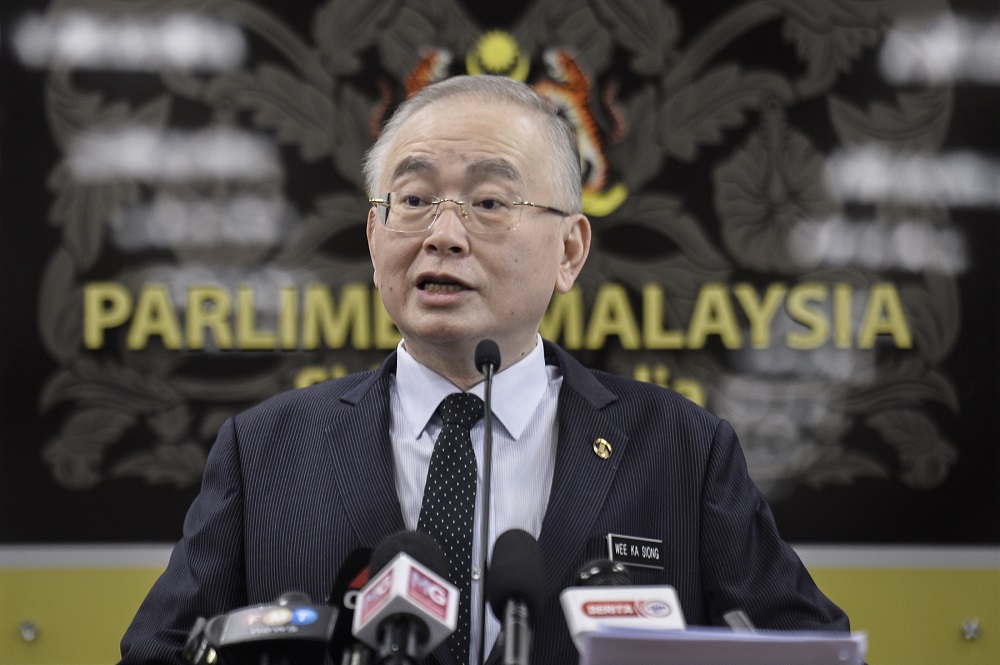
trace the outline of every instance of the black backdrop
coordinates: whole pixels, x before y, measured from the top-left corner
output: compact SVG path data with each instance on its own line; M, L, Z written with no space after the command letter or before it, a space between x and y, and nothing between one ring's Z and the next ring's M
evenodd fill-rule
M377 307L365 311L370 331L287 350L218 350L211 334L203 347L173 349L154 333L141 350L127 348L130 322L109 327L94 349L84 341L85 293L95 285L112 283L138 300L164 282L182 328L194 285L215 286L236 307L239 284L251 284L260 331L279 325L268 311L281 287L299 289L299 330L307 285L324 284L335 309L370 291L357 160L372 139L371 127L402 97L428 47L453 55L447 75L509 64L513 43L527 67L506 72L542 86L560 82L544 55L563 47L588 89L554 86L568 109L594 118L580 133L596 145L587 193L596 244L580 284L580 341L571 325L549 331L586 363L672 386L734 422L754 475L769 497L784 535L794 542L1000 544L1000 497L1000 454L991 417L997 407L998 201L967 205L839 198L823 182L827 157L874 141L897 151L944 155L967 151L1000 160L1000 98L995 83L887 84L878 67L886 32L900 17L950 11L980 21L997 9L989 2L817 0L778 2L352 2L260 3L231 1L93 2L5 2L0 14L0 304L3 308L0 384L0 541L10 543L173 541L195 492L206 452L223 418L297 382L373 366L392 342L376 342ZM30 62L18 40L31 16L43 21L73 8L114 20L161 20L177 12L232 22L244 37L247 53L235 70L134 72ZM268 140L271 171L252 177L88 176L71 163L88 131L136 126L186 133L221 126ZM744 283L762 297L770 288L820 284L828 295L809 305L838 328L834 290L851 289L848 348L837 348L833 331L811 349L793 348L786 333L810 329L787 298L769 327L770 339L756 348L734 289ZM876 230L916 224L926 238L960 242L962 260L950 267L894 260L887 244L873 257L850 231L873 219ZM192 205L230 201L249 196L273 216L256 228L257 241L234 236L225 219L206 236ZM872 349L858 343L867 295L879 283L899 298L912 345L883 328ZM121 232L158 202L181 202L194 236L130 242ZM828 259L796 259L792 238L833 217L824 240L807 245ZM688 331L684 348L659 348L643 319L659 301L658 330ZM853 244L854 254L838 262L832 249ZM730 310L741 338L725 340ZM696 322L709 326L703 342L691 341ZM488 30L502 30L488 48L480 41ZM644 299L648 285L658 285L663 298ZM717 286L730 309L709 298Z

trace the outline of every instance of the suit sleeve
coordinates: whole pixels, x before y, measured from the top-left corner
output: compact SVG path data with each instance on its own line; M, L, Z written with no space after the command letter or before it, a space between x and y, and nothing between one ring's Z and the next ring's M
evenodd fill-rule
M743 609L758 628L850 631L849 622L845 614L819 590L796 554L781 538L768 504L748 475L745 459L735 433L728 423L720 421L712 439L702 496L701 550L700 555L709 612L713 625L725 625L722 614L735 609Z
M185 640L199 615L208 618L246 604L243 546L243 489L235 423L231 418L223 426L208 457L200 493L192 504L185 518L182 540L175 546L166 569L146 597L121 642L122 664L182 664L181 651Z

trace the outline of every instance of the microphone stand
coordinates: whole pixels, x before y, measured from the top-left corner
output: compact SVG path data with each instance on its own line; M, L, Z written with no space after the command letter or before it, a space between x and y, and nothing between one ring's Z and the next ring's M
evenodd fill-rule
M492 450L493 444L492 387L493 377L499 363L499 350L494 343L495 357L485 357L480 365L478 357L488 340L484 340L476 349L478 369L485 375L484 398L484 418L483 479L482 490L483 504L482 518L480 522L480 548L479 567L481 578L480 618L478 628L480 665L485 664L486 656L485 632L487 603L484 581L486 574L491 503Z
M485 579L487 563L487 554L489 547L489 535L492 462L492 381L495 368L491 362L484 365L485 383L484 398L485 406L484 424L485 428L484 438L483 483L483 512L480 524L480 575ZM486 657L485 630L487 603L485 591L481 584L481 609L479 627L480 664L485 663Z

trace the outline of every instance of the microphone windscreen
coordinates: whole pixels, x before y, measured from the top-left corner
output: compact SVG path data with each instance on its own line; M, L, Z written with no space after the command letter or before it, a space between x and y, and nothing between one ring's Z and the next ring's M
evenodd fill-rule
M386 538L376 547L371 556L369 577L374 578L394 557L403 552L425 566L438 575L447 579L449 567L445 556L438 543L428 534L418 531L402 531Z
M528 606L531 618L538 616L544 599L545 583L544 561L538 542L528 533L519 529L512 529L501 534L495 543L490 567L486 580L486 594L495 616L503 617L507 601L512 600L523 602Z
M584 564L577 575L578 586L631 586L632 581L624 565L607 559L597 559Z
M492 366L495 370L499 369L501 361L500 351L496 342L490 339L485 339L479 342L475 350L475 367L482 373L486 373L486 366Z

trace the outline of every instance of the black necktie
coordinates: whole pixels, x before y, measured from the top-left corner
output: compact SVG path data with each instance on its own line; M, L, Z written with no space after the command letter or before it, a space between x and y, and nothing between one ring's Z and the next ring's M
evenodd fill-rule
M432 453L418 523L418 529L432 536L442 548L449 564L449 581L459 589L460 595L457 629L448 639L448 646L458 663L467 663L469 658L472 549L477 478L477 467L469 430L484 414L484 404L480 398L470 393L454 393L446 397L437 409L444 423Z

